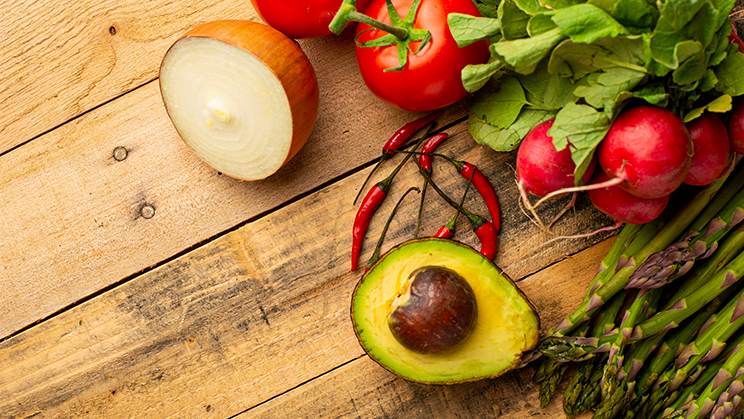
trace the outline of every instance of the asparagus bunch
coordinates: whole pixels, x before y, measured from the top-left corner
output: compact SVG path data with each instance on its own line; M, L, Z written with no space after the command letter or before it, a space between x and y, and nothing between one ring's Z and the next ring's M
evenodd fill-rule
M563 396L564 411L570 418L592 409L596 419L626 418L696 417L734 418L744 407L741 403L744 387L744 350L738 351L744 325L744 281L738 281L744 273L744 174L744 167L739 167L715 183L701 189L676 212L672 208L653 223L635 227L633 233L627 225L601 265L594 282L577 309L540 341L537 350L542 356L541 365L556 369L571 362L578 364ZM554 389L559 381L555 380L550 382ZM624 298L626 304L618 311Z
M744 170L740 167L733 173L729 172L716 181L703 188L693 197L682 206L659 230L649 242L631 256L625 264L621 267L604 283L596 288L589 299L585 299L580 305L559 324L553 332L553 336L564 336L574 331L583 322L589 320L596 311L607 301L618 292L626 287L631 276L635 271L637 267L641 265L653 254L664 250L686 231L688 227L702 212L721 188L727 189L734 188L738 191L741 187L735 187L736 183L726 184L727 178L732 175L737 179L744 178ZM668 212L659 216L664 218L668 216ZM670 204L669 212L673 211Z
M624 259L628 257L628 251L634 251L633 242L638 246L637 236L642 226L628 224L622 229L607 255L602 261L589 289L585 295L584 300L589 299L596 288L602 285L616 269L619 263L623 263ZM532 379L539 385L539 394L542 407L546 407L554 395L557 387L569 365L550 358L543 358ZM639 240L650 241L653 232L648 231ZM588 325L578 335L582 336L589 330ZM604 322L614 324L615 315L612 315L612 319ZM645 230L651 230L647 225ZM537 350L535 354L541 354Z

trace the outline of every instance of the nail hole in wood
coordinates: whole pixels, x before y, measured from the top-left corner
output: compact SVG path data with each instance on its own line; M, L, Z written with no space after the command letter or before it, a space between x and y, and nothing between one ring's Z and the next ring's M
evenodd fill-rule
M111 36L116 35L117 31L118 30L114 27L116 26L111 26L108 30Z
M114 159L118 161L122 161L126 159L128 155L128 150L124 147L119 146L114 149L113 154Z
M145 205L140 209L140 213L142 217L146 219L150 219L154 216L155 212L155 208L151 205L147 204L149 205Z

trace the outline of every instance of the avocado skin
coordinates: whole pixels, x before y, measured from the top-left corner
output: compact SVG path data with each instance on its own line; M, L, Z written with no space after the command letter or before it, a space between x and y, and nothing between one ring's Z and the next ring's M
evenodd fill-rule
M392 373L409 381L427 384L453 384L497 377L519 365L523 355L536 346L541 333L539 315L530 300L500 268L468 245L451 240L431 237L409 240L398 245L381 257L361 278L354 289L350 311L352 323L357 339L364 350L374 361ZM396 341L386 324L392 302L401 285L412 271L425 265L438 265L454 270L463 276L474 290L479 310L476 325L470 337L462 344L441 353L420 354L406 348Z

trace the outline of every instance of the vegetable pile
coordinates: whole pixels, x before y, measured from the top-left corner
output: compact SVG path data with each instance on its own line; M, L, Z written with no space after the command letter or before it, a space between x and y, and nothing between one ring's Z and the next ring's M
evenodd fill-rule
M705 186L719 176L729 159L728 143L716 135L721 132L721 122L714 119L732 109L732 99L744 93L744 59L728 16L735 2L709 0L650 2L642 0L575 1L555 0L503 0L495 7L484 1L480 11L491 16L484 17L450 14L448 18L453 36L459 45L491 39L489 63L465 66L462 73L463 85L474 95L470 103L469 131L475 140L498 151L514 151L537 125L541 135L554 144L553 156L537 158L540 174L529 168L517 173L525 192L541 197L594 189L595 205L620 222L644 223L658 215L668 195L684 183ZM613 211L601 202L608 196L627 198L624 211ZM546 165L558 160L563 155L559 172L572 171L572 175L548 173ZM590 178L596 164L606 176ZM566 181L586 187L576 189L566 188ZM547 131L539 124L548 121L552 124ZM694 123L701 134L692 136ZM564 161L568 152L572 162ZM535 208L525 199L528 208Z
M740 279L744 273L744 167L738 164L712 183L697 190L693 196L671 196L676 205L671 205L655 220L642 224L626 224L601 264L599 271L580 305L543 339L530 360L538 363L535 379L540 385L541 404L547 405L571 362L577 366L563 395L564 411L570 417L592 410L595 418L693 418L703 417L726 418L739 417L744 411L741 401L744 375L744 296L744 284Z

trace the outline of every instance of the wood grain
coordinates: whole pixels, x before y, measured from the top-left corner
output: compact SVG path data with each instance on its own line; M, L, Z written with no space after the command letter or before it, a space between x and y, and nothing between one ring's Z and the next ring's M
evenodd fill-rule
M450 386L429 386L405 381L384 370L367 356L363 356L240 415L236 419L274 418L283 416L350 418L410 417L439 419L454 418L487 418L500 417L512 419L542 418L557 419L566 417L562 410L560 391L566 386L567 378L559 389L559 393L545 409L540 408L537 387L532 384L533 366L510 372L498 378ZM558 323L582 298L581 290L588 286L599 262L609 249L612 240L607 240L520 281L519 286L536 304L543 322L549 327ZM588 419L592 414L585 414L577 418Z
M315 68L321 92L318 120L308 143L288 165L266 181L247 183L226 178L200 162L178 137L164 110L157 82L151 82L0 157L0 227L4 232L0 239L0 292L0 338L5 337L131 275L140 272L341 176L379 156L381 143L415 115L387 106L368 93L357 71L352 33L337 37L327 37L303 41L302 46ZM464 102L450 107L440 120L444 123L465 115ZM127 159L118 162L112 154L118 146L128 150ZM146 204L156 209L152 219L142 218L140 211ZM33 114L43 115L41 108Z
M124 93L141 86L157 77L159 65L166 50L177 37L197 24L216 19L259 19L247 0L210 0L197 3L179 0L121 1L106 0L58 1L14 0L0 4L3 23L0 27L0 70L0 110L0 154Z
M1 342L0 352L0 410L9 416L123 417L136 410L138 417L227 417L249 409L363 356L348 322L349 297L359 273L349 273L350 228L356 209L349 203L367 170L329 185L300 200L215 239L155 269L134 278ZM515 250L516 235L532 242L543 236L526 218L506 217L503 229L504 245L498 259L516 279L520 272L533 272L555 264L536 285L525 285L525 291L546 314L545 321L550 325L560 316L554 310L567 310L584 290L587 271L592 272L606 247L592 248L587 257L555 262L590 245L593 241L573 241L531 250L529 258ZM499 170L508 170L498 158L509 158L473 146L463 131L449 139L441 151L468 158L498 178ZM388 232L386 244L391 245L410 237L415 223L416 199L407 199ZM399 174L390 197L380 209L385 215L407 186L421 183L415 168L408 164ZM156 216L149 220L129 219L139 236L153 239L147 246L152 252L163 232L150 224L166 206L156 200ZM466 188L463 180L434 167L440 175L441 187L457 195ZM374 217L362 257L365 261L387 215ZM428 212L446 220L452 213L440 200L431 199ZM437 228L440 219L426 218L425 231ZM593 218L599 222L595 211L578 209L581 218ZM492 384L508 392L512 386L496 379ZM472 235L463 230L461 240L475 244ZM351 368L352 373L365 374L365 368ZM513 182L499 186L514 189ZM124 211L113 205L111 212ZM508 400L517 395L504 393ZM554 290L561 285L560 297ZM468 203L476 211L477 203ZM162 189L173 189L177 183Z

